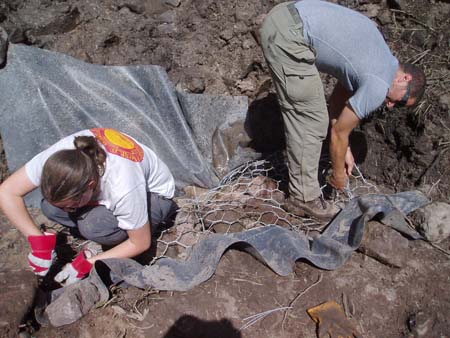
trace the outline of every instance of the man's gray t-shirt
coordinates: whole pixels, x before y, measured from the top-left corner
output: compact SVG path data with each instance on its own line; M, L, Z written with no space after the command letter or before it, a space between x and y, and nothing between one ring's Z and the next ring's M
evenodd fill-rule
M366 117L383 103L393 80L398 69L398 60L393 56L382 35L372 21L360 13L332 3L316 0L303 0L297 2L296 6L304 25L304 38L316 52L316 65L319 71L329 74L337 78L342 85L353 93L349 102L359 119Z

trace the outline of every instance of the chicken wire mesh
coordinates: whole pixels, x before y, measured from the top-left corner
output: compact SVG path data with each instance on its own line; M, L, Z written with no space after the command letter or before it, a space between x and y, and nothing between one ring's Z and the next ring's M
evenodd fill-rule
M298 232L302 232L309 236L311 231L322 231L328 224L319 220L305 216L301 216L286 212L283 208L285 198L284 189L281 185L286 181L287 169L283 155L276 153L263 160L258 160L245 163L232 171L222 179L218 186L209 190L189 186L185 190L186 195L177 199L179 210L173 227L162 232L157 241L157 253L152 263L158 259L166 256L184 259L189 255L189 250L200 240L214 233L235 233L269 225L277 225ZM355 166L354 175L350 177L347 187L343 192L335 192L329 198L337 205L342 208L352 198L366 194L378 192L378 188L364 178L359 168ZM325 177L330 167L330 162L328 158L321 158L321 165L322 169L321 175ZM330 187L324 184L322 188L323 194Z

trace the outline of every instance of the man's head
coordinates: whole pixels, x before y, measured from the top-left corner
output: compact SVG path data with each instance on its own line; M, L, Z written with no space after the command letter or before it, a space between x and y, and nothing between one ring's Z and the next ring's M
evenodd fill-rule
M389 108L406 106L409 107L418 103L424 94L426 81L424 71L417 66L412 64L405 63L400 65L387 96L386 99L386 106Z

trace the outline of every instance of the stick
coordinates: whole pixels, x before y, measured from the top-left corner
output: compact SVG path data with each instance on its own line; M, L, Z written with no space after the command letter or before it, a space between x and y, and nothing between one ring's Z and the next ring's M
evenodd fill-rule
M439 161L441 157L441 156L447 149L445 148L443 149L441 149L435 156L433 160L426 170L423 172L417 180L417 181L415 182L419 184L423 182L423 180L425 177L434 167Z
M250 280L238 278L232 278L232 280L240 282L245 282L255 285L262 286L263 284L255 282Z
M437 182L436 180L435 184L434 182L431 187L428 191L426 195L429 197L432 191L436 186L437 185L440 183L441 179L440 177Z
M415 64L427 55L430 51L428 48L427 50L426 50L417 57L417 59L416 59L410 63Z
M396 9L389 9L393 12L401 13L406 15L410 17L412 21L413 21L429 29L434 32L436 32L436 30L428 25L416 19L415 19L413 15L405 11Z
M449 252L437 245L431 242L427 241L427 243L428 243L433 247L447 256L450 257L450 252Z

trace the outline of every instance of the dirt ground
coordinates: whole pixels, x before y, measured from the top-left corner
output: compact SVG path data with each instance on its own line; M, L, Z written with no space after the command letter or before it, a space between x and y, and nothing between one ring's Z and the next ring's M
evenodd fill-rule
M335 271L322 271L304 262L297 262L295 273L281 278L246 253L229 250L222 259L216 274L207 282L188 292L158 292L133 288L112 290L113 298L107 305L92 311L76 323L60 328L44 328L37 325L30 316L37 280L26 268L27 242L0 217L0 272L1 276L0 299L0 337L16 337L19 328L23 337L198 337L316 337L316 326L305 310L331 299L340 303L355 322L361 337L450 337L450 261L447 255L423 241L409 241L395 232L376 223L370 223L367 241L382 241L385 258L376 260L358 250L343 267ZM191 92L224 95L248 95L253 107L269 109L276 106L268 71L256 39L256 31L264 14L280 1L267 0L229 1L197 0L107 0L101 1L79 0L2 0L0 4L0 25L8 32L11 42L28 44L67 54L90 63L111 65L156 64L164 66L177 88ZM428 84L425 99L413 110L399 109L389 112L380 111L359 126L368 149L361 157L361 169L365 177L394 191L420 189L432 199L449 202L450 196L450 119L450 2L434 0L341 0L340 4L357 9L373 19L379 25L394 53L401 61L417 63L425 69ZM274 310L245 329L247 317ZM2 150L0 171L2 180L7 176L7 164ZM324 76L325 89L329 93L333 81ZM46 222L37 210L32 212L40 224ZM450 243L448 239L439 245L448 252Z

